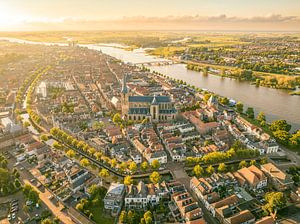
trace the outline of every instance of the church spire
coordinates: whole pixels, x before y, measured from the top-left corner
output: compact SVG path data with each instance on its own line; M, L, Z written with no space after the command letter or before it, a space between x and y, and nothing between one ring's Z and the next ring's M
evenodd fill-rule
M127 82L126 84L127 79L126 81L127 75L125 74L124 73L123 80L121 93L126 94L128 93Z

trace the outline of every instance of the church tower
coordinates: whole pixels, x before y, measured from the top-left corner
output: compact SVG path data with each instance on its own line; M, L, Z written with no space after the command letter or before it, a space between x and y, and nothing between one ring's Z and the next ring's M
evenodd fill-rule
M127 87L126 78L127 80L127 76L128 75L124 74L123 79L121 93L121 100L122 116L126 116L125 117L128 115L129 107L129 102L128 100L129 96L129 92Z
M150 108L150 112L152 119L153 122L158 122L159 120L159 105L156 98L156 95L154 95L153 100L152 100Z

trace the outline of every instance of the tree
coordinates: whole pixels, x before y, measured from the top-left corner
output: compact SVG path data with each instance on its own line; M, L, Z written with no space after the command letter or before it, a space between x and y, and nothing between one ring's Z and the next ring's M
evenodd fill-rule
M73 158L76 156L76 152L74 150L70 149L69 149L66 154L68 157Z
M147 118L143 119L141 123L144 124L146 124L150 121L148 120L150 119Z
M218 167L218 172L222 173L226 172L227 168L226 164L224 163L220 163Z
M152 222L152 215L151 211L148 211L144 213L143 218L142 217L140 223L143 224L151 224Z
M137 165L133 160L131 163L130 161L129 168L130 172L131 170L131 173L135 173L137 170Z
M21 186L21 184L19 180L17 179L16 178L14 184L16 189L19 189Z
M144 171L145 172L148 168L148 161L147 163L146 161L142 163L141 166L142 171Z
M110 160L110 165L112 168L116 167L117 163L117 162L116 158L114 158Z
M239 164L239 167L240 169L246 167L247 167L248 164L247 163L244 159L243 162L242 160Z
M159 169L160 165L159 161L155 159L156 160L153 160L151 164L152 168L156 170Z
M264 121L265 122L266 121L266 117L264 113L262 112L260 112L257 116L257 118L256 118L259 122L263 122Z
M117 124L121 124L122 122L122 121L121 117L119 113L116 113L113 117L113 122Z
M26 128L30 126L30 122L26 121L23 123L24 128L25 127Z
M256 165L256 161L255 160L251 160L250 163L250 165Z
M41 140L43 141L47 141L48 139L48 135L44 134L43 133L40 137Z
M239 101L236 105L236 108L239 113L243 113L243 107L244 105L240 102Z
M62 145L56 141L53 143L53 147L56 149L61 149L62 147Z
M90 163L88 159L86 158L84 158L80 160L80 165L84 167L87 167Z
M213 166L211 165L206 168L206 172L210 175L214 173L214 171L215 171Z
M102 121L100 122L95 121L92 125L92 128L97 131L102 130L105 126L105 125Z
M248 107L246 111L247 116L251 119L254 119L254 109L252 107Z
M150 181L154 184L156 184L160 182L161 178L160 174L156 171L152 172L152 173L149 177Z
M75 208L77 209L75 210L83 211L84 207L82 203L78 203Z
M55 224L55 222L48 218L47 218L43 220L42 220L41 224Z
M203 175L204 171L202 167L198 164L199 165L195 165L193 169L194 174L198 177L201 177L199 176Z
M265 157L264 157L260 160L260 164L264 164L268 163L268 159Z
M296 147L300 146L300 131L299 129L296 133L292 134L292 135L289 140L289 144L291 147L298 148Z
M126 223L127 218L127 214L126 211L123 210L120 214L119 218L119 222L122 223Z
M135 212L131 210L129 210L127 214L127 222L128 224L132 224L135 223Z
M283 144L287 144L290 137L290 136L289 132L288 132L284 130L276 130L278 131L274 131L273 134L277 141L278 141Z
M133 182L133 180L131 176L127 176L125 177L124 178L124 184L127 185L127 186L132 184Z
M263 207L263 210L269 214L272 213L276 212L280 209L284 207L286 204L286 200L283 193L281 192L268 192L270 193L266 193L265 197L266 203Z
M105 178L109 176L110 175L108 170L104 168L103 167L99 173L99 175L101 178Z
M272 122L270 126L270 130L274 132L280 130L284 131L289 132L291 128L291 125L286 122L286 120L277 120L273 122Z

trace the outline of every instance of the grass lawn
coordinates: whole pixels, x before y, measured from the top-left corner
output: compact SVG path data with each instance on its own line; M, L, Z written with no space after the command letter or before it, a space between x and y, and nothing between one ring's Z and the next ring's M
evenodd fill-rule
M87 209L91 211L93 215L93 219L96 223L101 224L110 224L114 223L114 218L112 218L109 214L105 214L103 211L103 205L98 205L100 206L93 206L90 208Z

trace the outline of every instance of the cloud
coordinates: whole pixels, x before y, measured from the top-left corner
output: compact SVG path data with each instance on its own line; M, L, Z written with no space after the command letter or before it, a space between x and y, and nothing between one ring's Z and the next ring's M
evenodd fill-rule
M136 21L143 22L151 23L152 22L169 22L180 23L185 22L189 23L200 22L238 22L259 23L272 23L291 22L295 21L299 22L300 18L295 16L283 16L279 14L273 14L268 16L264 16L250 17L249 18L243 17L228 17L227 15L223 14L222 15L216 16L202 16L198 15L192 16L180 16L174 17L176 16L156 17L146 17L142 16L134 17L125 17L124 16L123 21L132 22Z
M273 14L265 16L247 17L240 17L228 16L223 14L216 16L203 16L199 15L189 16L176 16L154 17L137 16L133 17L124 17L120 19L110 20L89 20L78 17L54 18L49 19L45 18L25 20L22 24L15 28L20 30L101 30L105 29L114 30L124 30L128 29L133 30L199 30L249 30L268 31L272 30L285 31L300 31L300 18L296 16L285 16L278 14Z

